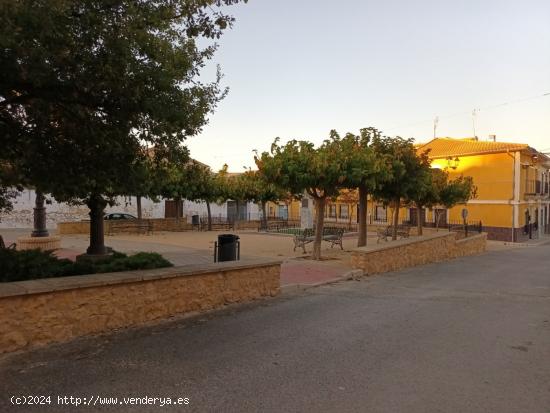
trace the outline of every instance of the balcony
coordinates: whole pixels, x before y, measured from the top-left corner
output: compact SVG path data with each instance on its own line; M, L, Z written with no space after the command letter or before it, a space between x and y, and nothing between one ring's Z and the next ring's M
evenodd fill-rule
M547 184L543 186L541 181L539 180L529 180L526 182L525 191L525 195L530 196L532 196L548 194L548 182Z

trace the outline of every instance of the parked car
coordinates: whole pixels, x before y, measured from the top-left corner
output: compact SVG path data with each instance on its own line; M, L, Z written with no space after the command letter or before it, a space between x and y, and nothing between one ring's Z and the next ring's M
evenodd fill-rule
M106 214L104 218L106 220L121 220L132 219L136 219L138 218L130 214L124 213L108 213L110 214Z

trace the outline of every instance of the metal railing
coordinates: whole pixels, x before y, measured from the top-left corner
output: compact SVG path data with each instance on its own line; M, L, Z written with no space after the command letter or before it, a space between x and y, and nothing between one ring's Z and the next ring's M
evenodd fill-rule
M544 188L541 181L539 180L527 180L525 186L525 194L528 195L541 195L545 193L547 193L547 188Z
M447 224L449 232L454 231L452 232L457 232L464 233L464 236L467 237L473 234L480 233L483 231L482 221L481 220L477 221L449 221Z

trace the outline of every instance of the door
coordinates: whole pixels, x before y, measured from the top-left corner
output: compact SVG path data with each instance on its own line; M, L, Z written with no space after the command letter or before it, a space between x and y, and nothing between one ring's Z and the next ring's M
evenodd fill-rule
M410 218L409 220L411 225L416 226L414 225L418 225L417 214L417 209L415 208L411 208L409 210L409 214ZM421 209L421 225L424 226L425 224L425 208Z
M176 218L177 214L177 205L175 200L165 200L165 218ZM180 201L180 206L179 211L180 219L183 215L183 200Z

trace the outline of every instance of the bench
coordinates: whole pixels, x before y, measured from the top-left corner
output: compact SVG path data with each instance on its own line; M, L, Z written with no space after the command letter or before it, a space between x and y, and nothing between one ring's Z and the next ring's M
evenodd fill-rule
M294 247L293 251L295 251L297 247L301 247L303 250L304 255L306 252L305 245L310 243L314 241L315 239L315 233L313 229L305 229L295 234L294 239Z
M137 233L139 234L143 233L146 234L152 234L153 230L152 229L153 227L151 222L147 220L119 220L115 222L111 221L108 226L109 226L108 235L112 235L116 233L123 232ZM125 231L129 229L131 231Z
M0 249L16 250L16 245L17 244L13 243L6 247L3 237L0 234Z
M377 228L377 238L378 236L377 243L378 243L382 240L386 242L388 238L393 236L393 226L390 225L384 228ZM397 225L397 236L403 238L408 238L410 234L410 225Z
M342 241L344 232L345 232L344 228L332 227L324 227L323 232L322 240L330 243L332 249L335 245L339 245L343 251L343 246ZM298 246L303 249L304 255L306 252L305 246L315 240L315 233L314 229L305 229L295 234L294 239L294 252Z
M327 227L323 229L323 241L331 242L331 249L335 245L339 245L342 251L343 247L342 241L344 232L345 232L344 228L332 227Z

